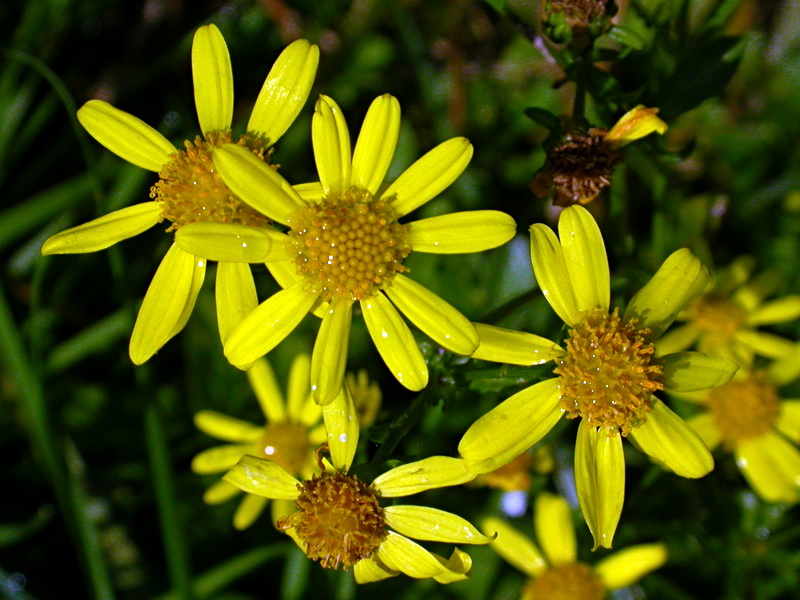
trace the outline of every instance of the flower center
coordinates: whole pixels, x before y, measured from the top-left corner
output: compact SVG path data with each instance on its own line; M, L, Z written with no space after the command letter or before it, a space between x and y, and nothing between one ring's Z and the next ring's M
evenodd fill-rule
M266 426L263 433L255 445L256 456L274 461L292 475L298 474L309 459L311 454L307 431L303 425L288 422L271 423Z
M408 270L401 264L410 252L407 229L396 221L395 212L387 202L374 199L367 191L354 187L340 194L331 194L320 202L298 210L294 215L288 251L294 258L298 274L306 277L310 291L321 294L321 300L328 301L335 297L358 300L371 296L397 273Z
M766 379L763 373L756 373L745 379L735 379L723 386L711 390L707 397L707 404L717 424L723 443L728 450L732 450L738 442L763 435L773 428L780 410L780 399L776 390Z
M606 596L606 590L599 576L587 565L580 563L572 563L554 567L535 579L529 582L525 587L522 594L523 600L603 600Z
M635 318L624 324L616 308L612 314L597 308L585 313L581 322L574 327L566 341L567 353L553 372L560 376L561 404L569 418L583 417L592 426L606 428L610 434L619 429L624 436L634 427L642 423L651 409L652 393L663 389L661 365L654 356L654 345L648 341L650 330L635 328Z
M212 158L213 148L232 141L230 131L214 131L206 134L205 139L198 135L193 142L185 141L185 150L177 151L159 172L159 181L151 187L150 198L164 203L161 217L172 222L167 232L176 230L187 224L197 222L215 222L262 226L269 223L268 219L243 202L225 185L215 167ZM248 148L258 157L264 159L264 149L245 135L240 137L237 143Z
M700 329L707 332L720 334L727 338L732 337L739 329L743 323L746 315L741 307L728 298L711 294L699 297L692 301L688 307L693 323Z
M300 493L295 503L298 511L279 520L276 525L279 530L294 528L297 535L304 544L308 558L320 561L321 567L337 569L342 564L346 571L360 560L371 556L387 535L383 511L378 502L376 492L353 476L337 471L331 473L323 471L322 475L315 475L298 486Z

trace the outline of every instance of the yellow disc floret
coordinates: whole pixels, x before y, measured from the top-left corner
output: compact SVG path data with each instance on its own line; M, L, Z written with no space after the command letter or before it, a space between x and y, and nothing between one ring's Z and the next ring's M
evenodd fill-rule
M766 379L762 373L756 373L745 379L734 379L725 385L711 390L707 397L707 403L719 430L722 442L727 449L732 450L738 442L763 435L774 427L780 410L780 399L776 390Z
M288 422L280 422L278 423L271 423L266 426L263 433L255 445L256 456L274 461L284 468L288 472L294 475L299 473L310 457L310 445L307 432L307 428L299 424Z
M587 565L580 563L571 563L553 567L527 584L524 589L522 596L523 600L603 600L607 595L605 586L597 574Z
M397 222L395 212L388 202L374 199L369 192L355 187L341 194L331 194L321 201L299 210L293 216L288 250L294 258L298 274L305 276L311 292L318 293L325 302L335 297L358 300L371 296L397 273L408 270L401 264L410 252L406 227Z
M717 334L730 339L742 326L746 317L744 310L737 304L730 299L719 295L710 294L696 298L686 307L692 323L698 328L708 333Z
M239 199L223 182L213 163L212 154L213 148L231 142L231 131L215 131L206 134L204 139L198 135L194 141L185 141L185 149L174 153L159 173L160 180L151 187L150 198L164 203L161 217L172 222L167 231L174 231L187 224L197 222L214 222L261 226L268 224L269 220ZM258 158L264 158L264 149L244 135L236 143L249 148Z
M649 329L637 329L635 318L626 323L620 318L616 309L611 313L598 309L584 313L581 321L571 330L570 337L566 340L567 352L554 372L560 376L561 404L569 418L583 417L590 426L606 428L610 434L619 430L624 436L634 427L642 423L651 409L653 392L663 389L661 365L654 356L654 346L649 340Z
M300 493L296 501L297 512L280 519L275 526L282 530L293 528L305 547L308 558L320 561L321 567L336 569L341 565L347 570L362 559L369 558L387 536L383 511L379 504L376 492L357 478L338 471L330 472L323 471L322 475L315 475L298 486Z

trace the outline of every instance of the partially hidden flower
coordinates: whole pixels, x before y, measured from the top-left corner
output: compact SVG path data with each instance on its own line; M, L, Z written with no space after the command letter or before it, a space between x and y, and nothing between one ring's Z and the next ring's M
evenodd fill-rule
M314 450L326 440L321 408L311 399L309 384L310 356L300 353L291 365L285 398L282 393L272 368L266 359L258 359L246 373L266 420L266 425L257 425L210 410L199 411L195 416L195 425L206 434L230 443L205 450L195 456L191 465L193 472L200 474L223 473L235 465L242 456L249 455L273 461L282 466L290 475L309 478L317 471ZM250 526L264 510L268 500L261 496L246 493L233 517L234 526L241 530ZM239 494L240 489L221 479L204 493L204 500L210 504L222 503ZM279 499L274 502L272 508L272 522L291 511L291 502Z
M754 262L751 257L741 257L722 269L716 281L707 288L704 293L691 301L675 320L683 323L665 335L657 344L658 353L673 352L688 349L694 345L701 351L730 358L742 366L751 366L756 356L779 360L792 354L795 347L794 342L758 328L788 322L800 318L800 295L788 295L770 300L780 282L775 272L767 271L756 277L752 277Z
M629 547L604 558L592 566L578 560L575 532L571 518L569 506L561 497L543 493L536 496L534 512L534 529L541 548L526 536L501 519L490 517L482 520L481 529L488 535L498 535L490 545L510 564L530 578L522 589L521 600L602 600L608 597L609 592L634 584L645 575L663 565L667 559L667 549L663 543L643 544Z
M330 464L320 456L321 474L299 481L277 463L246 455L225 475L225 480L246 492L270 498L295 501L296 511L278 521L277 527L291 536L311 560L319 561L323 568L352 568L358 584L380 580L403 573L414 578L432 578L441 583L449 583L467 578L471 567L471 558L457 547L449 559L433 554L409 538L446 543L486 544L491 540L463 518L439 509L413 505L382 506L382 499L404 497L435 488L462 484L474 478L460 458L436 456L396 467L380 475L368 484L349 472L358 443L359 429L355 406L346 384L333 402L323 407Z
M620 148L653 132L663 134L667 128L666 123L656 116L658 109L639 105L622 116L610 130L595 127L585 131L571 131L548 151L545 164L531 182L531 188L537 196L544 198L553 195L553 204L558 206L583 205L590 203L610 184L615 167L624 161Z
M765 501L797 503L800 499L800 451L797 446L800 442L800 399L782 399L778 388L797 378L797 355L792 361L775 361L762 371L741 369L728 384L711 390L678 394L676 396L702 406L705 410L688 421L712 450L720 446L735 457L736 464L753 490Z
M358 414L360 425L365 428L370 426L375 422L382 403L382 391L377 381L370 380L367 372L364 368L355 373L350 372L346 373L345 381L349 388Z
M508 492L523 491L527 492L532 484L532 472L543 474L549 473L553 470L555 465L552 447L550 444L544 444L535 450L524 452L509 462L488 473L478 475L472 484L501 490Z
M713 459L701 438L654 394L662 389L686 391L716 387L729 381L738 366L729 360L696 352L680 352L656 358L653 345L681 309L707 286L710 274L687 248L671 254L650 281L633 297L624 312L610 308L610 277L604 243L597 224L585 208L574 205L563 210L558 224L560 239L545 224L531 226L531 257L536 278L548 302L570 329L564 348L542 337L477 323L481 344L473 358L530 366L556 360L555 376L535 384L511 396L474 423L463 436L458 449L472 471L484 473L498 468L541 440L562 417L580 418L575 449L575 478L580 507L598 546L610 547L623 506L625 475L622 439L629 436L639 449L678 475L697 479L713 469Z
M43 245L42 254L84 253L97 251L139 234L166 219L172 223L166 232L175 231L175 240L162 261L146 293L131 336L129 354L135 365L144 363L184 327L192 311L204 277L208 260L217 260L216 297L219 330L223 342L239 320L257 306L255 287L248 262L260 262L268 258L274 245L269 220L246 204L224 184L215 170L212 148L232 142L267 168L271 148L298 115L309 94L318 63L319 49L305 40L295 41L281 53L268 75L255 104L244 135L233 139L231 129L234 102L232 70L229 54L223 37L215 25L206 25L196 31L192 48L192 68L196 107L202 136L184 142L184 149L178 149L159 132L136 117L100 100L90 100L77 112L80 123L100 143L128 162L159 174L160 179L151 189L151 201L130 206L50 237ZM191 223L201 228L217 223L227 223L237 232L239 243L236 251L217 256L213 244L195 245L187 252L182 228Z
M336 396L343 381L354 304L358 303L373 342L394 376L406 387L417 392L427 384L428 372L425 360L400 312L437 343L456 354L469 355L478 347L478 335L472 323L450 304L404 274L408 270L402 263L411 251L450 254L476 252L502 245L515 235L515 221L503 212L487 210L452 213L402 224L397 220L426 203L451 184L467 166L472 155L472 145L464 138L451 138L424 155L388 186L383 182L396 148L400 124L400 108L397 99L387 94L376 98L368 111L352 156L347 125L336 102L323 95L317 102L312 124L313 143L320 182L292 188L281 175L241 147L229 144L215 150L215 162L224 181L250 206L289 229L283 236L284 259L265 263L283 289L269 298L242 321L225 343L225 355L239 367L270 351L293 330L309 311L323 317L312 355L312 390L318 403L327 404Z

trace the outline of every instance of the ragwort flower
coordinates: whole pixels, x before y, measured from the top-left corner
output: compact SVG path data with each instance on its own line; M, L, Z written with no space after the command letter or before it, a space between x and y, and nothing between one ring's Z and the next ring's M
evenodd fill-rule
M380 475L370 484L360 481L357 476L348 474L358 443L359 428L354 404L346 384L334 401L323 407L331 464L320 462L322 473L300 482L277 463L250 456L243 457L224 477L227 481L247 492L274 499L294 500L297 510L277 522L277 527L291 536L312 560L318 560L323 568L353 568L356 581L362 583L384 579L402 573L415 578L432 578L441 583L448 583L466 578L471 567L471 559L457 548L449 559L433 554L406 536L422 540L450 543L484 544L491 540L462 518L450 513L429 507L406 505L381 506L380 499L403 497L432 489L465 483L475 476L467 471L463 459L435 456L397 467Z
M762 326L788 322L800 318L800 296L788 295L767 301L781 281L774 273L766 272L759 277L751 278L754 261L748 257L741 257L722 270L718 279L700 296L691 301L675 320L684 324L674 328L657 343L657 353L673 352L687 349L696 344L699 351L728 357L742 366L752 365L755 355L779 360L788 356L794 351L795 344L788 339L757 329Z
M800 502L800 451L797 446L800 442L800 399L781 399L777 388L788 383L797 377L797 355L793 361L776 361L763 371L740 370L728 384L708 391L680 394L675 395L703 406L706 410L688 421L712 450L720 446L734 455L738 467L754 491L767 502Z
M331 98L320 96L312 123L313 144L320 182L292 188L279 174L238 145L225 145L215 151L215 161L224 180L247 204L290 229L284 237L285 257L266 264L284 289L270 297L242 321L225 343L225 354L234 365L245 365L268 352L290 333L310 310L323 317L312 355L311 380L315 399L323 405L332 401L342 385L353 307L358 302L372 340L392 373L407 388L416 391L427 385L428 368L411 332L397 309L442 347L457 354L470 355L479 345L475 328L458 310L407 276L403 261L411 251L438 253L462 253L482 251L505 243L515 235L515 221L503 212L487 210L454 213L401 224L397 220L426 203L451 184L467 166L472 154L472 146L465 138L454 138L442 143L414 163L391 185L382 185L393 156L400 128L400 109L397 100L387 93L372 102L351 158L349 130L339 107Z
M290 371L285 402L271 365L264 359L258 359L246 373L266 420L266 425L259 426L209 410L202 410L195 415L195 425L210 436L233 443L208 449L194 456L191 467L194 472L200 474L222 473L231 468L242 456L249 455L274 461L292 475L309 478L317 471L313 452L326 438L320 407L312 400L309 387L310 357L300 353L293 362ZM267 499L261 496L246 494L234 515L233 522L237 529L246 529L257 519L267 504ZM226 501L239 493L239 489L222 479L206 491L203 499L211 505ZM272 507L272 522L291 511L291 503L285 500L277 500Z
M617 308L610 312L609 270L604 244L597 224L585 208L576 205L563 210L559 222L560 241L549 227L539 224L531 226L531 256L536 279L550 305L571 330L564 348L539 336L477 324L482 344L472 357L527 366L556 360L555 376L512 395L473 424L461 439L459 450L471 470L480 473L492 471L538 442L565 413L568 418L580 418L575 453L575 475L579 503L597 545L610 547L623 504L625 476L622 437L630 437L641 450L680 476L698 478L713 469L713 458L703 442L686 423L653 394L662 389L685 391L711 388L727 382L737 368L731 361L695 352L679 352L656 359L653 342L664 332L684 305L704 289L709 279L708 272L687 248L670 255L655 275L633 298L621 316Z
M78 120L95 139L122 158L142 168L159 173L160 180L151 188L151 201L124 208L49 238L42 247L42 254L84 253L101 250L145 231L165 219L172 223L167 232L176 231L175 240L161 263L144 298L131 337L129 352L134 364L142 364L183 328L191 313L205 274L207 260L220 259L217 270L216 293L219 331L223 342L237 322L257 305L254 283L248 262L260 262L270 255L272 230L267 219L240 200L220 179L212 158L212 148L232 141L266 167L271 146L288 129L306 101L318 64L318 48L301 39L285 48L272 68L257 99L244 135L235 141L231 134L233 107L233 82L230 58L223 36L213 24L197 29L192 46L192 66L196 108L202 135L184 143L185 149L179 151L163 135L139 119L100 100L90 100L78 112ZM228 223L236 230L239 242L237 251L216 257L213 245L195 246L187 253L182 240L181 229L189 223L205 226L215 223Z
M534 529L542 550L532 541L502 520L494 517L487 518L482 523L482 529L487 535L496 534L496 539L490 544L503 558L530 578L522 591L521 600L603 600L611 591L631 585L648 573L662 566L667 561L667 550L663 543L636 545L615 553L601 560L593 567L578 561L575 533L568 504L560 497L544 493L536 497L534 517Z

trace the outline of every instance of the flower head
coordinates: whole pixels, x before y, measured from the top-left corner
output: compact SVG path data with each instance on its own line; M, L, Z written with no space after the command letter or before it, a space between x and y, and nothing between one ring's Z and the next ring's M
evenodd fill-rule
M684 323L660 339L657 348L660 353L684 350L696 344L700 351L727 357L744 366L752 365L756 355L778 360L789 356L795 348L794 343L782 337L759 330L759 326L767 326L791 321L800 317L800 295L787 295L776 299L768 300L781 282L774 272L766 272L757 277L750 277L755 263L748 257L741 257L722 270L717 280L706 289L705 293L692 300L678 316L676 320Z
M225 480L245 491L268 498L293 500L297 510L278 521L277 527L291 536L312 560L319 561L323 568L353 568L357 583L374 581L404 573L415 578L433 578L442 584L466 578L471 566L469 556L456 548L449 560L431 553L409 538L450 543L482 544L491 541L463 518L438 509L411 505L382 506L382 499L403 497L431 489L465 483L475 476L466 470L463 459L436 456L397 467L380 475L368 484L349 472L358 442L359 431L355 406L346 384L334 401L323 408L328 441L324 448L330 452L330 464L319 457L322 473L300 482L277 463L250 456L243 457L225 476Z
M410 252L457 253L476 252L499 246L515 235L515 223L508 215L495 211L460 212L401 224L399 219L432 199L459 176L471 159L472 147L465 138L453 138L439 145L408 168L396 181L386 187L383 182L396 148L400 123L400 109L397 100L388 94L375 99L367 114L351 158L348 127L336 102L324 95L318 100L312 124L313 143L320 182L293 188L274 170L237 145L225 145L215 151L215 162L224 181L247 203L289 230L283 237L284 257L266 264L283 288L246 317L225 343L225 354L234 365L246 364L270 351L311 311L323 318L312 356L312 391L320 404L332 402L342 384L354 303L358 302L370 334L381 356L399 381L410 390L421 390L429 378L425 361L398 309L435 342L453 352L469 356L479 344L475 328L459 311L406 275L405 259Z
M560 599L603 600L610 591L631 585L649 572L662 566L668 560L665 544L657 543L632 546L603 559L593 567L578 561L575 533L568 504L560 497L543 493L535 498L534 529L542 551L535 543L500 519L491 517L484 520L481 528L488 535L495 533L498 537L490 544L500 555L530 578L522 591L521 600L556 600Z
M560 241L546 225L531 226L531 257L536 278L548 302L570 329L564 348L538 336L477 324L482 343L472 357L499 362L533 365L555 360L554 378L544 380L510 397L470 426L458 448L472 470L481 473L496 469L539 441L563 415L579 420L575 459L576 486L582 511L598 545L610 547L624 500L624 465L622 437L632 437L638 448L675 473L696 479L713 469L713 460L704 443L687 424L654 395L658 390L702 390L726 383L738 367L731 361L695 352L680 352L656 358L653 345L681 309L707 286L709 275L697 258L684 248L670 255L652 279L633 298L624 311L610 310L609 269L604 245L598 226L585 208L573 206L563 210L559 222Z
M196 455L192 462L192 471L201 474L221 473L228 470L243 456L248 455L270 460L282 466L290 474L309 478L317 471L313 450L326 440L321 409L311 399L308 381L310 357L300 353L293 362L290 370L286 400L281 392L272 369L266 359L257 360L247 374L266 420L266 425L259 426L209 410L202 410L195 415L195 425L210 436L232 443L211 448ZM234 526L238 529L246 529L258 518L268 501L263 497L247 494L234 515ZM203 498L209 505L223 502L240 492L237 488L222 480L208 489ZM279 500L273 504L273 522L291 510L287 501Z
M231 132L233 109L233 82L230 58L225 41L215 25L207 25L197 30L192 47L192 68L196 107L202 135L186 141L180 150L150 126L134 116L100 100L90 100L78 112L78 120L95 139L117 155L135 165L160 174L150 193L152 201L124 208L49 238L42 247L42 254L85 253L103 249L142 232L165 219L171 223L166 232L175 231L175 240L154 276L139 311L130 342L130 357L135 364L144 363L185 326L203 282L207 260L219 260L217 275L217 309L220 334L223 342L240 319L257 305L254 285L248 262L260 262L269 257L272 249L270 221L245 203L223 182L215 168L212 149L233 142L266 167L272 145L288 129L306 101L318 64L318 48L304 40L295 41L283 51L272 68L257 99L244 135L234 138ZM211 233L220 222L236 229L239 243L237 250L220 255L213 243L191 245L191 251L186 251L187 225L192 224Z
M754 491L764 500L770 502L800 502L800 451L797 446L800 442L800 399L782 399L777 388L797 377L797 355L790 361L773 362L765 371L740 370L730 382L713 390L675 395L704 407L704 411L688 421L712 450L720 446L734 455L738 467Z

